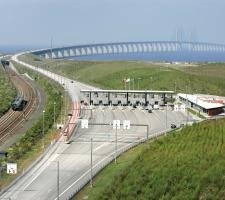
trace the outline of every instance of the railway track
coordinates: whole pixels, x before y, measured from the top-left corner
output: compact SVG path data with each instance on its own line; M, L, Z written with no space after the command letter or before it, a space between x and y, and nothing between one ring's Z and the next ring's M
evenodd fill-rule
M7 68L6 71L8 74L11 80L15 86L17 90L17 94L23 96L24 96L25 100L27 100L27 103L23 111L14 111L11 109L3 116L0 119L0 143L4 143L4 142L10 135L15 134L16 131L32 112L38 104L37 92L36 91L32 85L20 75L16 73L16 72L9 68Z

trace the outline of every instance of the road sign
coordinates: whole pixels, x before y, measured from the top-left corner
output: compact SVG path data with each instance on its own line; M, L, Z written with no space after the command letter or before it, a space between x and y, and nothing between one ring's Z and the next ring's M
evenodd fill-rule
M88 128L88 119L82 119L81 122L81 128L83 128L81 129Z
M57 129L62 129L63 128L63 124L57 124Z
M174 106L174 111L179 111L179 106L180 105L176 104Z
M185 112L186 110L186 105L184 104L183 103L180 107L180 111Z
M120 120L113 120L113 129L120 129Z
M7 163L7 174L17 174L17 163Z
M123 120L123 129L130 129L130 120Z

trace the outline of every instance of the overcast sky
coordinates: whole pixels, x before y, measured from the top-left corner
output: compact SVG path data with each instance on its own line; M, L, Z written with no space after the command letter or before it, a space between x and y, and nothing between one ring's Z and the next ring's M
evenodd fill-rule
M189 39L210 42L221 43L225 43L225 0L0 0L0 45L28 45L49 46L52 36L54 46L60 46L64 45L122 41L171 40L175 40L176 36L176 29L183 30L183 38L187 40Z

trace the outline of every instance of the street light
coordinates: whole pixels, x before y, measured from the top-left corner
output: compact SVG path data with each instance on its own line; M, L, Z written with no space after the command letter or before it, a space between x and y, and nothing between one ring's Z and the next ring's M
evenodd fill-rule
M56 113L56 102L54 102L54 129L56 126L56 122L55 124L56 120L55 118L57 117L55 117Z
M139 85L140 87L139 82L141 79L139 76L138 81L138 91L139 89Z
M93 138L91 138L91 173L90 186L93 187Z
M57 186L57 200L59 200L60 195L59 194L59 188L60 184L59 175L59 160L55 161L50 161L56 163L57 165L57 177L56 181L57 183L56 182Z
M64 123L65 125L66 115L67 111L66 113L67 105L67 101L66 88L66 84L65 86L65 101L64 105L65 103L64 107L65 105L64 114Z
M44 148L44 136L45 132L44 134L45 122L45 110L43 110L43 124L42 129L43 127L42 132L42 148Z
M62 115L63 110L62 109L63 99L63 95L61 95L61 103L60 101L61 105L61 125L62 123L62 117L63 113Z
M59 159L57 162L57 200L59 200Z
M117 131L118 127L116 125L116 129L115 142L115 164L117 164Z
M113 120L113 129L116 129L115 136L115 156L114 159L116 165L117 163L117 129L120 129L120 120Z

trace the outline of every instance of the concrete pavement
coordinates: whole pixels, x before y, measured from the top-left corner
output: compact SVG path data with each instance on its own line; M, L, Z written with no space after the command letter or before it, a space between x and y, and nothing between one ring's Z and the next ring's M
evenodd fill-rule
M71 144L66 144L59 142L46 154L42 161L37 164L34 168L22 177L18 182L8 189L5 193L0 196L0 199L4 199L11 198L11 200L57 200L57 160L60 164L60 200L69 199L74 192L80 189L84 183L88 181L90 177L90 141L93 137L93 158L94 172L100 170L102 166L114 158L115 154L115 130L112 129L112 126L108 125L109 126L89 126L89 129L81 129L78 127L77 131L72 138ZM144 110L134 109L121 109L117 108L113 109L107 109L95 108L90 122L95 123L110 123L114 119L125 120L131 120L131 123L140 124L150 124L150 134L152 134L170 129L170 124L175 123L179 124L186 120L186 116L185 113L170 111L167 112L168 125L166 128L166 112L159 110L149 113ZM94 88L75 81L72 84L71 80L28 64L22 62L18 60L18 54L11 59L41 73L59 82L64 84L74 102L79 102L79 89L94 89ZM144 127L131 127L131 130L118 130L118 154L123 152L127 148L147 137L146 130ZM84 118L90 118L90 113L86 110Z

